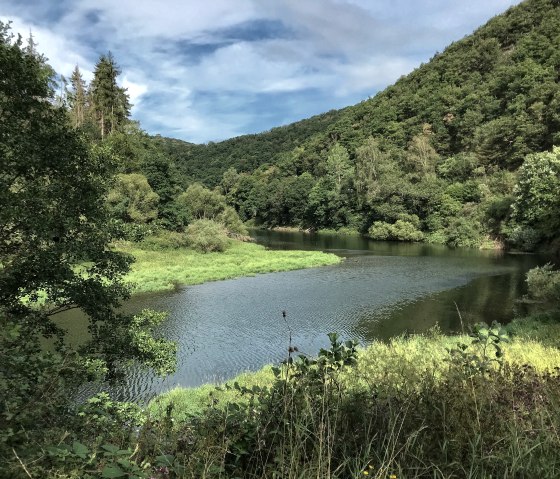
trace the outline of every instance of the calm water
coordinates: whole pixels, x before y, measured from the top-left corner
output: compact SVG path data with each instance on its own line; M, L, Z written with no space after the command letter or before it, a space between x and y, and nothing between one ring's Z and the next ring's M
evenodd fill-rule
M456 331L461 328L456 303L466 324L483 320L506 322L512 318L518 305L515 300L524 293L524 275L527 270L543 261L536 256L503 254L499 252L457 249L426 245L374 242L359 238L258 231L253 234L258 242L274 249L316 249L333 252L346 258L340 265L236 279L186 287L177 292L139 296L130 301L126 309L132 311L148 308L170 311L169 317L160 333L179 343L177 373L163 380L136 369L132 370L126 385L112 392L121 399L145 400L176 385L191 386L228 379L244 370L256 370L265 364L282 360L286 354L289 332L280 312L285 310L295 345L305 353L314 354L327 343L326 333L334 331L365 344L377 338L384 339L407 332L423 332L438 323L443 331Z

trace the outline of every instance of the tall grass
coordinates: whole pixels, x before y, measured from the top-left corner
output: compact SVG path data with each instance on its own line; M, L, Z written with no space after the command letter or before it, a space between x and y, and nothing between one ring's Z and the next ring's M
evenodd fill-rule
M64 432L56 446L35 462L26 465L32 477L81 478L118 477L145 479L203 478L286 479L358 478L395 479L515 479L534 478L557 479L560 475L560 381L559 316L550 314L527 320L518 320L509 326L511 342L500 329L498 336L489 336L487 328L479 330L475 338L464 335L446 337L435 329L424 335L394 339L386 343L378 342L360 350L331 336L331 349L321 351L318 358L296 358L295 345L290 345L287 363L281 367L267 367L256 373L246 373L218 388L208 385L195 389L170 391L151 403L147 411L98 398L88 404L86 415L77 418L72 432ZM496 339L500 349L486 346ZM492 356L503 348L505 356ZM14 461L11 470L18 471L18 464Z
M404 478L560 478L560 389L558 336L560 325L553 318L547 322L536 320L515 321L509 328L513 340L504 345L505 359L489 370L466 370L462 361L448 352L460 343L468 345L466 351L480 358L481 351L468 336L443 336L435 330L427 335L375 343L357 353L357 364L352 367L342 367L325 375L319 366L291 365L291 373L274 374L273 368L267 367L257 373L241 375L229 383L237 386L169 391L150 404L152 427L165 429L171 441L158 444L182 460L185 469L182 477L307 478L347 477ZM177 447L177 439L188 430L189 448ZM535 332L552 340L545 345L535 339ZM153 447L153 443L141 441L142 447ZM162 425L172 420L171 429Z

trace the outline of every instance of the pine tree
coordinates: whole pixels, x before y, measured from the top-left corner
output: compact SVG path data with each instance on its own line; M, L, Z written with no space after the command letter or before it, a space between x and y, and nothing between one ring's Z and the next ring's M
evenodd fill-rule
M117 83L117 77L121 72L114 59L111 53L101 56L94 70L94 77L91 86L91 97L96 118L102 139L116 130L125 123L129 116L131 107L126 89L119 87Z
M80 72L78 65L77 64L70 78L71 91L68 92L69 110L69 114L71 119L71 123L74 128L79 128L83 126L85 122L86 112L88 106L87 101L87 86Z

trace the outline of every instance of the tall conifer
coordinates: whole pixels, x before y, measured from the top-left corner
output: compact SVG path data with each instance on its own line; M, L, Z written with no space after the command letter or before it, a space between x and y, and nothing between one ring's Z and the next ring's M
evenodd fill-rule
M96 118L102 139L109 134L116 130L127 120L130 113L130 104L126 89L118 86L117 81L117 77L121 73L111 53L101 56L94 70L94 77L91 86L91 98Z
M79 128L84 125L85 121L87 106L87 87L77 64L70 78L71 91L68 94L69 112L73 128Z

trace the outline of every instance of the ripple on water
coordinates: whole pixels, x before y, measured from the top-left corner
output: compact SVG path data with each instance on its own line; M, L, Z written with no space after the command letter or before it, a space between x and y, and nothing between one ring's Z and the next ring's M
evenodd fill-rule
M444 330L456 328L455 301L459 304L466 317L477 319L496 314L492 307L512 303L523 287L523 273L539 261L535 258L502 256L468 251L437 249L415 246L381 245L381 255L374 254L369 243L361 250L354 245L343 250L356 252L339 265L287 272L267 274L182 288L178 292L134 298L126 308L136 310L148 307L170 311L169 319L161 326L161 334L178 342L177 372L163 380L138 369L131 369L126 385L113 391L116 396L127 399L145 399L174 386L194 386L207 382L223 381L245 370L255 370L268 363L281 361L286 356L289 332L280 312L286 309L294 343L303 352L315 355L320 348L328 345L327 332L337 331L344 337L367 343L376 338L384 338L407 331L424 331L439 319Z

